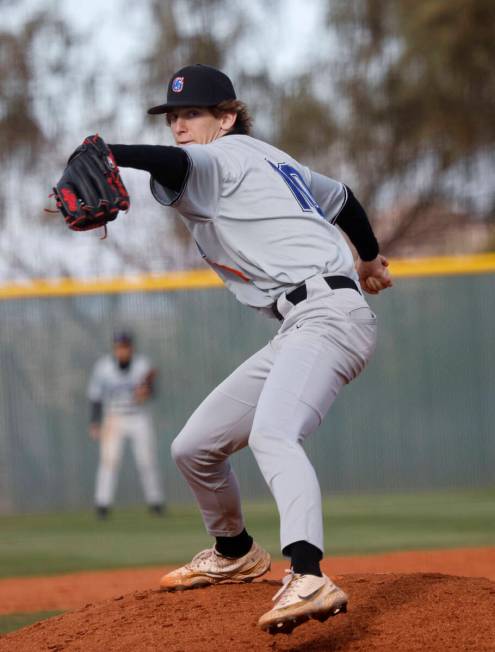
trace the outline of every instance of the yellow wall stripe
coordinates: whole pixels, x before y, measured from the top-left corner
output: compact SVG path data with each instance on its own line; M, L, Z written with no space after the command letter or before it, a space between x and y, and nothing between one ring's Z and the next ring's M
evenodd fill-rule
M489 253L487 254L482 254L458 256L422 258L414 259L395 259L390 261L390 268L394 277L410 277L444 275L458 275L490 273L495 272L495 253Z
M139 275L132 277L120 277L80 280L63 278L59 279L40 279L23 282L0 284L0 300L23 298L54 297L61 296L134 292L191 290L218 287L223 285L218 276L210 269L196 269L182 272L173 272L157 275ZM390 261L390 269L394 277L418 277L423 276L481 274L495 272L495 253L464 256L420 258L421 259L394 259Z
M191 290L224 286L222 282L214 272L208 269L198 269L181 272L171 272L159 275L138 275L131 277L115 277L83 280L62 278L63 279L37 279L23 283L11 283L0 286L0 299L51 297L75 295L100 294L130 292Z

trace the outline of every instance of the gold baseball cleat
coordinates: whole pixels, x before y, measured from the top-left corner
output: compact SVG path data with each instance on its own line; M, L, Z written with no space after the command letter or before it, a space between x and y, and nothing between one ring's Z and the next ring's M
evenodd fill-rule
M225 583L247 583L263 575L271 569L271 559L269 554L254 542L251 548L247 554L239 558L228 558L218 553L215 548L204 550L196 555L189 563L163 576L160 581L160 589L170 591L190 589Z
M314 619L324 622L330 617L347 611L348 596L326 576L319 577L314 575L301 575L288 571L288 575L284 578L282 587L275 595L273 599L275 603L274 607L259 619L258 624L263 630L271 634L283 633L290 634L294 628L310 619Z

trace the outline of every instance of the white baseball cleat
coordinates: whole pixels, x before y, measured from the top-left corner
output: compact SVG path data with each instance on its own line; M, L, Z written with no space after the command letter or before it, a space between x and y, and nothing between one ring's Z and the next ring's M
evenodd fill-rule
M304 575L296 574L291 571L286 571L290 574L285 576L282 587L275 595L273 599L275 603L274 607L259 619L258 624L263 630L271 634L282 633L290 634L294 628L312 618L324 622L331 616L347 611L348 596L326 576Z
M208 549L199 553L187 564L163 576L160 581L160 589L168 591L190 589L225 583L245 583L261 576L270 570L271 564L271 559L269 554L254 542L251 548L247 554L239 558L228 558L218 553L215 548Z

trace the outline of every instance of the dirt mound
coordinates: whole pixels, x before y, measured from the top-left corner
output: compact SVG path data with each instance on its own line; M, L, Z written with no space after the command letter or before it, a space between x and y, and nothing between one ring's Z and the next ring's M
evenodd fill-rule
M133 591L144 591L158 586L159 577L177 566L163 566L127 569L88 571L45 577L18 577L0 579L0 614L43 611L76 609L90 602L94 603ZM432 573L469 577L485 577L495 582L495 547L395 552L361 556L334 556L323 559L322 566L324 572L331 576L352 574L391 573L401 574L420 573ZM283 576L288 561L272 560L272 571L264 578L278 580Z
M369 652L374 650L400 652L493 651L495 638L495 583L482 578L457 577L438 574L349 575L335 578L350 595L349 612L322 623L311 621L299 627L290 636L280 635L272 637L257 628L256 622L259 615L269 608L276 587L266 582L259 582L248 585L227 585L173 594L154 591L136 592L83 608L28 627L0 638L0 652L64 651L147 652L162 650L177 652L288 650L303 652L339 650Z

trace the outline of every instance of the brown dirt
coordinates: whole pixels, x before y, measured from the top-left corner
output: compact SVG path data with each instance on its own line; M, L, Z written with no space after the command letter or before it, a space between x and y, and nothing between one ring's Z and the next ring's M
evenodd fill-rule
M142 591L157 587L160 576L169 569L163 566L149 568L86 572L47 577L12 578L0 580L0 614L56 610L65 610L78 608L88 603L108 599L137 590ZM339 575L357 573L361 574L390 572L395 573L428 573L433 572L461 576L485 577L495 581L495 547L463 549L405 552L358 557L332 557L324 560L323 568L328 575ZM288 562L278 561L273 563L271 575L267 578L280 579Z
M486 652L495 650L495 583L487 579L459 577L430 573L417 573L409 575L391 574L373 575L369 574L349 575L338 578L339 583L351 596L349 612L322 623L311 621L300 626L289 636L279 634L274 638L258 629L256 622L259 615L269 608L274 587L264 581L247 585L227 585L180 593L163 593L151 590L116 597L36 624L0 638L0 652L65 651L104 652L153 652L158 651L177 652L289 650L295 651L400 652Z

